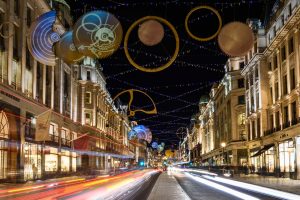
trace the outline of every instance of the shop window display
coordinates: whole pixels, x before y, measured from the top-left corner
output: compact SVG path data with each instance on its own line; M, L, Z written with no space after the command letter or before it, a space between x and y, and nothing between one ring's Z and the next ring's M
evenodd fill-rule
M56 172L58 168L58 154L57 156L58 150L56 148L48 147L46 147L45 154L45 171L48 172Z
M64 172L69 172L70 170L70 152L65 150L62 150L61 153L61 171Z
M33 144L29 143L25 143L24 146L24 179L27 180L34 180L40 178L41 178L41 145Z
M0 140L0 179L5 179L7 176L7 151L8 145L6 141L2 140Z
M76 158L76 153L74 152L72 152L72 171L75 172L76 172L76 161L77 163Z
M294 172L295 170L295 166L294 161L295 163L295 149L294 144L292 140L290 140L279 144L279 148L280 154L279 153L280 165L280 172Z
M1 140L1 138L9 138L9 124L8 119L5 113L6 112L0 111L0 179L5 179L7 176L7 168L8 152L7 154L8 145L6 141L5 140Z

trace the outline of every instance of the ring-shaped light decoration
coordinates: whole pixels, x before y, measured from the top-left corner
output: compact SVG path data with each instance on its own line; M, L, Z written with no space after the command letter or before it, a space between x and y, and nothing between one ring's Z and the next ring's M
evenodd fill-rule
M123 94L128 92L130 96L130 99L128 105L129 111L129 115L127 116L135 116L135 113L138 112L142 112L146 114L157 114L157 109L155 103L151 97L146 93L140 90L132 89L128 89L130 90L126 90L119 93L113 98L113 102L114 101L120 96ZM134 92L142 93L143 94L147 97L149 98L153 105L153 109L151 110L145 110L141 109L131 110L131 105L133 101L134 96Z
M158 72L163 70L171 66L171 65L175 60L176 59L179 52L179 37L177 32L174 26L168 21L167 20L157 16L148 16L140 18L131 25L126 33L124 40L124 48L125 54L127 58L131 65L140 70L144 72ZM128 41L130 34L134 28L143 22L148 20L156 20L164 24L169 27L173 34L175 38L175 42L176 44L174 53L168 62L164 64L161 66L154 68L146 68L136 63L130 55L129 51L128 50Z
M13 29L12 33L9 35L4 35L2 32L3 27L4 25L8 25L11 24L14 29L14 26L13 22L9 21L5 21L7 22L3 22L0 26L0 36L5 39L7 39L13 36L15 32Z
M222 19L218 11L215 9L209 6L203 5L205 6L199 6L192 9L187 15L185 19L185 28L190 37L191 37L196 40L199 41L203 42L211 40L216 37L219 33L222 27ZM219 25L217 31L212 35L208 37L202 37L204 38L194 35L190 30L188 24L190 16L196 11L200 10L202 9L206 9L212 12L217 16L219 23Z

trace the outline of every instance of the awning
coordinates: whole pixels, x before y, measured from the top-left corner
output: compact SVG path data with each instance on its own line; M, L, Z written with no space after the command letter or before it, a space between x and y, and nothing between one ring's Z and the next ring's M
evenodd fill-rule
M268 144L270 145L266 145L256 153L252 156L250 157L255 157L260 155L267 151L268 150L275 145L273 144Z

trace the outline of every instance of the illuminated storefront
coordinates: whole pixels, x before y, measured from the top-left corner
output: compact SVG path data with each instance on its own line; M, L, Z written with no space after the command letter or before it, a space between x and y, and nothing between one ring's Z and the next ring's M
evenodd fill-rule
M42 153L41 145L33 144L29 143L26 143L23 145L24 149L24 180L31 180L41 178L41 170L42 172L41 163L42 163L41 159L41 151Z
M44 151L45 155L45 170L46 174L48 172L57 172L58 168L58 152L57 148L49 147L47 145Z
M290 173L294 173L295 171L295 149L293 140L290 140L279 143L279 152L280 168L280 172L285 175L288 176L290 176L289 172Z
M269 144L271 145L266 145L262 148L261 149L257 149L257 148L250 151L251 159L251 168L250 168L252 172L265 173L273 174L274 173L275 165L275 158L276 154L275 153L275 149L274 144Z
M4 179L7 178L7 171L8 165L7 167L8 155L8 144L7 140L9 137L9 125L8 120L6 115L2 110L0 113L0 179Z

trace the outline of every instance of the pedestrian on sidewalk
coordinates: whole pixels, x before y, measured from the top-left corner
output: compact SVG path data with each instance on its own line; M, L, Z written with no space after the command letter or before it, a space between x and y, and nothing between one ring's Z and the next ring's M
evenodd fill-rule
M36 164L32 164L33 178L35 181L37 178L38 168L34 165Z

